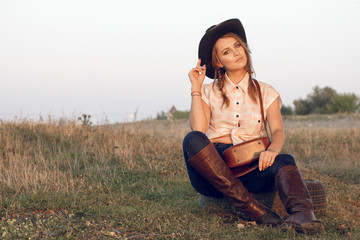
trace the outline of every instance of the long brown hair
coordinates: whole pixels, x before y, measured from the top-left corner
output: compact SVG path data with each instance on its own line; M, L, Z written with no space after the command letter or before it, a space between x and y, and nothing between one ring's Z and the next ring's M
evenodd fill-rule
M228 33L219 38L222 38L231 37L237 40L244 49L247 58L247 62L245 68L248 74L249 74L248 93L250 97L250 98L253 102L257 103L257 99L258 95L256 87L252 79L252 74L254 73L250 54L251 53L246 43L243 42L239 36L234 33ZM216 51L215 46L214 46L212 50L212 65L215 69L214 83L213 86L214 88L216 82L221 92L223 100L223 104L227 107L230 105L230 101L226 94L224 87L225 87L226 78L225 75L226 71L225 69L218 66L218 63L220 63L219 58Z

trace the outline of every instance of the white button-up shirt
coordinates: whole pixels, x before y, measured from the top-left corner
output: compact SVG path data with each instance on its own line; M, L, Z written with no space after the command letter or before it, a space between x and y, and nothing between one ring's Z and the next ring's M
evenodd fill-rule
M230 105L227 108L223 101L220 90L216 83L203 84L202 89L202 98L209 106L211 111L210 126L207 132L207 136L211 139L230 134L234 145L245 141L248 141L261 136L264 128L260 108L259 99L255 104L251 99L248 93L249 74L246 74L244 78L236 85L226 75L225 92L230 101ZM267 84L258 81L259 83L263 99L265 119L266 119L266 109L279 97L280 108L281 106L281 101L279 93L271 86Z

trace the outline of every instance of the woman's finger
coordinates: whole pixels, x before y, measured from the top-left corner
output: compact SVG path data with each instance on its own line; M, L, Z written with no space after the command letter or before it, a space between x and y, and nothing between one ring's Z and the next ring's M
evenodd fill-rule
M197 68L206 69L206 65L201 66L201 59L199 59L195 68Z
M259 169L260 171L264 170L269 167L273 165L276 156L273 154L269 152L262 152L259 159Z
M201 66L201 59L199 59L197 63L196 68Z
M198 73L196 74L201 75L205 73L206 73L206 67L198 67L194 68L189 72L194 73Z
M202 72L205 76L206 72L206 68L205 64L202 68Z
M269 157L266 168L267 168L273 165L276 158L277 154L275 154L273 153L269 155Z
M261 153L259 159L259 170L262 171L263 170L265 166L265 162L264 153Z

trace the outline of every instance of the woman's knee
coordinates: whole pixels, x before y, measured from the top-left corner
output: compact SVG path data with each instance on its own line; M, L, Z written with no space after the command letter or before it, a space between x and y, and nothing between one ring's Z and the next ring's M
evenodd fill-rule
M296 162L293 156L289 154L280 154L276 157L275 162L275 164L279 166L279 169L284 166L289 165L291 165L296 166Z
M187 155L194 156L210 143L210 141L207 136L203 133L199 131L190 131L185 137L183 141L183 148L184 154L186 153Z

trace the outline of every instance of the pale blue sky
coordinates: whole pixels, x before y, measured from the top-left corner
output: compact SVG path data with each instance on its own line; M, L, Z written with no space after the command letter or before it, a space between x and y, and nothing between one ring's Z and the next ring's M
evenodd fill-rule
M286 0L218 1L126 0L31 0L0 0L0 119L12 119L16 116L37 119L48 116L73 118L85 113L92 115L95 122L101 123L107 117L112 123L130 120L129 116L138 108L138 118L156 117L156 113L169 110L173 104L180 110L190 110L190 84L186 73L197 63L197 50L200 39L208 27L230 18L238 18L243 22L252 54L257 79L270 84L279 91L285 105L291 105L295 99L305 98L314 86L329 86L341 93L352 92L360 96L360 0Z

